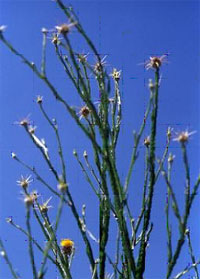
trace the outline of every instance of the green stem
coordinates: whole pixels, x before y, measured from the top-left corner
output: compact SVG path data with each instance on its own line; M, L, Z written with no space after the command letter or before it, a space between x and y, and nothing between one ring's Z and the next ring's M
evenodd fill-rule
M13 277L13 278L18 279L21 277L19 276L18 276L14 270L14 269L11 262L8 257L7 253L4 247L2 240L0 238L0 248L2 253L4 254L3 257L8 265L8 266Z
M178 220L180 228L180 232L182 232L182 219L180 214L180 210L179 209L178 204L175 193L174 192L170 182L168 179L167 175L165 171L163 171L163 176L166 182L168 190L169 190L169 193L172 198L173 203L172 206L174 213Z
M30 205L26 205L26 223L28 234L28 240L29 254L32 268L34 279L38 279L35 263L33 248L32 243L32 236L30 222Z
M138 148L140 141L141 138L145 127L148 116L149 115L152 103L152 96L150 96L150 99L148 104L147 107L143 121L139 131L138 135L135 135L135 140L133 149L131 157L131 160L128 172L125 183L124 187L125 191L125 193L127 193L131 177L134 165L136 161L138 154Z
M48 166L50 170L51 170L55 177L58 182L59 178L58 174L56 170L52 164L52 163L48 157L47 156L44 150L40 144L36 141L35 136L36 135L32 135L29 131L28 128L27 124L25 127L24 125L25 130L33 142L35 146L39 149L42 154L42 155Z
M105 252L107 242L108 240L109 225L110 221L110 209L108 201L106 196L102 196L100 203L100 234L99 253L99 260L100 258L99 265L99 276L100 278L104 278L105 274L105 270L106 254L106 250Z
M193 199L191 194L190 196L190 180L189 165L185 143L181 143L181 144L183 156L183 160L185 168L186 181L185 196L185 209L183 219L182 217L183 220L180 226L180 236L178 240L176 248L173 256L168 266L167 274L166 278L168 279L170 276L175 266L181 251L184 243L185 243L185 233L189 216L190 215L190 211L192 204Z
M22 61L30 67L40 79L44 81L44 82L51 91L54 97L63 104L65 108L76 122L77 124L83 131L86 135L91 141L100 153L101 153L101 151L100 147L97 142L96 142L88 131L86 127L82 124L79 118L76 114L75 112L68 104L58 93L56 89L51 83L47 77L48 76L43 76L38 70L34 63L32 63L16 50L3 36L1 32L0 37L0 39L14 54L22 59ZM88 105L89 108L93 111L95 111L95 108L91 101Z
M141 243L139 251L139 255L137 264L137 268L136 279L141 279L143 278L143 274L145 270L146 248L147 243L146 242L145 236L148 230L151 214L152 204L154 192L155 180L156 176L155 175L155 157L156 139L157 121L158 105L159 73L159 68L157 68L155 72L155 88L154 105L151 116L151 131L150 144L149 165L149 170L150 174L148 191L148 195L146 209L144 213L144 218L142 236Z
M55 226L50 232L50 240L48 242L46 247L44 251L42 263L39 273L40 277L44 272L44 269L46 264L48 255L48 251L51 249L53 244L56 240L56 234L60 219L63 207L64 197L62 196L60 200L60 202L57 213ZM68 266L64 263L64 265L62 262L62 267L66 274L66 279L72 279L72 277Z
M198 260L194 265L193 263L190 267L186 267L184 270L179 273L174 277L172 278L175 279L179 279L180 278L192 269L196 267L198 267L196 266L200 264L200 260Z
M83 230L81 221L80 220L78 213L71 195L68 188L67 187L66 194L68 197L70 204L71 209L74 216L77 222L78 227L81 233L81 234L86 246L86 252L91 265L92 271L93 274L96 265L95 262L91 245L88 239L85 231ZM95 271L94 279L98 279L96 272Z
M66 183L66 168L64 158L62 146L60 136L58 130L57 124L52 123L52 121L51 121L43 107L42 103L39 103L39 106L44 116L50 125L53 129L55 133L58 145L58 153L61 161L62 169L62 177L65 183Z
M144 215L145 210L146 206L146 198L147 186L149 170L149 150L147 147L146 151L145 166L145 175L144 182L143 191L142 206L141 211L136 223L133 233L133 247L135 246L136 242L136 236L142 220L142 218Z
M191 258L193 266L194 264L195 276L196 276L195 279L199 279L199 274L197 266L195 264L196 262L192 246L190 234L190 231L188 231L186 235L187 235L188 243L189 251Z
M167 197L165 209L166 219L166 224L167 236L167 240L168 256L168 264L171 261L172 257L172 234L169 222L169 208L171 200L171 191L168 185L167 186ZM168 173L167 178L170 184L171 172L172 163L170 162L168 162Z
M100 194L99 194L97 189L95 187L88 174L85 168L79 158L78 154L76 152L74 155L78 162L80 166L82 171L83 171L84 174L86 179L90 185L92 189L98 198L100 199Z
M27 236L28 236L28 233L20 226L16 224L12 221L8 223L12 224L11 225L20 231ZM39 251L43 253L44 251L37 241L32 237L31 238L32 242L35 244ZM53 264L57 265L56 261L49 255L48 254L48 258L52 261Z
M43 34L42 50L42 56L41 71L42 75L45 76L46 72L46 47L47 35L47 31L44 31Z

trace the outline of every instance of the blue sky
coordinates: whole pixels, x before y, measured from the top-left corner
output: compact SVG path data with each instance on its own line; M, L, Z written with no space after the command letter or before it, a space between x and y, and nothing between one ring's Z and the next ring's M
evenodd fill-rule
M142 120L149 95L147 86L149 78L153 78L153 72L144 70L144 66L138 65L153 55L161 55L169 52L168 63L162 66L162 80L159 99L158 136L157 150L158 156L162 154L165 144L165 131L169 125L177 131L188 129L197 131L188 146L191 165L191 177L194 184L199 171L199 25L199 1L70 1L88 34L94 42L102 56L106 55L107 71L111 72L113 67L122 70L122 79L121 83L123 107L123 118L118 150L118 166L122 182L125 178L130 160L130 154L133 143L133 130L137 130ZM40 155L22 129L12 123L30 114L31 119L37 127L38 136L45 139L58 168L60 163L56 157L55 139L51 130L43 119L34 98L39 94L44 96L44 104L51 118L56 117L61 130L66 158L68 180L72 194L80 212L82 204L86 202L88 228L98 237L98 202L84 179L81 170L72 154L73 148L77 149L81 157L85 149L91 157L92 153L87 140L71 118L62 110L62 106L55 102L49 91L21 61L0 44L0 56L1 60L0 75L0 94L1 98L0 111L1 128L0 133L0 149L1 153L0 170L1 192L0 215L0 235L4 242L14 266L19 272L23 278L30 278L31 270L27 254L27 243L25 238L4 221L6 217L13 216L15 223L25 226L25 212L24 205L21 200L20 189L16 184L21 175L30 174L13 160L10 155L11 151L16 152L19 157L37 168L52 185L56 185ZM50 29L66 21L65 17L53 1L22 1L10 0L0 2L0 24L7 25L5 36L22 53L30 60L39 65L41 57L42 36L41 31L42 26ZM157 183L155 194L155 202L152 214L154 225L154 230L151 237L146 275L146 279L163 279L166 263L166 247L164 211L166 188L162 178ZM68 237L74 240L76 247L76 252L72 269L73 278L87 279L91 277L81 237L69 210L66 208L58 233L58 238ZM83 104L63 72L61 67L57 61L52 44L49 39L47 50L47 74L71 105L80 108ZM181 202L183 198L184 184L184 176L181 153L178 143L173 142L170 149L176 156L172 178L175 190ZM141 143L140 150L140 157L134 171L135 179L131 185L138 195L131 206L136 209L140 204L139 195L142 185L144 148ZM192 232L194 249L198 259L200 229L198 225L200 220L199 209L199 197L197 197L190 222ZM76 51L88 53L86 46L79 37L75 30L70 35ZM190 260L187 250L185 250L176 270L180 272ZM31 189L38 189L45 201L51 195L35 180ZM11 278L7 267L1 258L0 263L0 277L4 279ZM58 201L52 198L53 208L50 212L53 221ZM111 233L108 247L111 254L113 250L113 237ZM42 237L35 223L34 230L37 239ZM98 100L98 92L93 91L94 102ZM95 59L90 55L91 62L95 64ZM149 132L149 127L146 128L145 137ZM98 251L95 242L93 248ZM56 270L52 270L52 274L56 274Z

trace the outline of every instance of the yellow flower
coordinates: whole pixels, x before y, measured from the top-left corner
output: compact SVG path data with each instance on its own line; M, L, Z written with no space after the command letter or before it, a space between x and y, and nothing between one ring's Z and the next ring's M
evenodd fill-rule
M63 239L62 241L61 239L60 245L64 254L68 256L72 254L74 247L74 242L72 240L68 239Z

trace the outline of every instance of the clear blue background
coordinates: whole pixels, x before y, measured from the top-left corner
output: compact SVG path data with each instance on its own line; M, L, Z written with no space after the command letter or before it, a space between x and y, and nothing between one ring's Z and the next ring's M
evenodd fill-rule
M157 153L160 157L165 147L165 132L169 125L176 131L188 129L198 131L192 138L188 146L191 169L191 179L194 184L199 171L199 33L199 1L71 1L85 29L94 42L102 56L107 55L107 71L111 72L113 67L123 70L121 85L123 100L123 118L118 150L118 166L122 181L124 181L130 160L131 149L133 145L133 130L137 130L142 120L149 95L147 86L149 78L153 77L153 71L145 71L143 66L137 64L145 61L152 55L161 55L168 52L168 63L162 66L162 79L159 100L158 135ZM71 152L76 148L81 157L86 149L92 160L92 153L87 140L70 117L54 99L48 90L21 61L0 43L0 95L1 99L0 108L0 219L0 233L14 266L23 278L30 278L31 272L27 250L27 240L22 234L5 222L5 217L12 216L15 222L25 227L25 210L20 191L20 187L15 184L21 175L29 174L26 170L11 159L10 152L14 151L24 161L37 167L38 171L56 188L56 182L51 176L39 153L22 129L13 123L29 114L37 128L37 136L45 139L57 168L61 167L56 152L56 142L52 131L42 117L35 101L36 94L44 95L44 105L51 118L56 117L61 130L67 167L67 175L69 186L80 213L82 204L87 204L86 211L88 227L97 238L99 233L98 222L98 202L83 177L82 172ZM67 21L65 17L53 1L11 1L0 1L0 24L8 26L5 35L8 40L30 60L39 65L41 57L42 36L41 31L42 26L48 29ZM152 217L154 228L151 237L145 278L164 279L167 257L164 207L166 198L166 187L162 178L157 182ZM66 207L58 233L58 238L70 238L74 240L76 249L72 270L73 278L86 279L91 277L82 239L69 209ZM57 61L52 44L49 39L47 50L47 74L70 105L80 108L83 104L63 72L62 67ZM184 199L184 172L179 144L173 141L170 149L176 156L172 178L174 187L181 205ZM140 158L134 169L134 178L131 182L131 191L136 193L130 206L134 211L133 215L137 217L141 202L139 198L142 190L144 148L141 141L140 150ZM195 252L198 259L200 246L199 239L200 231L199 196L197 196L190 221L191 234ZM80 52L89 52L86 46L74 30L70 35L73 41L75 49ZM186 246L175 271L180 271L191 261ZM35 180L30 188L38 190L45 201L52 195ZM0 260L0 278L4 279L11 278L9 271L2 258ZM113 226L108 245L110 256L114 253L115 230ZM58 201L54 196L51 203L54 207L50 211L51 220L54 221ZM43 239L36 224L34 223L33 233L37 239ZM56 271L49 266L49 279L56 279ZM98 91L93 91L94 102L98 100ZM93 243L96 258L98 255L98 247ZM95 59L90 55L90 60L94 65ZM42 255L37 253L38 263ZM149 127L146 128L145 137L149 132ZM111 272L109 265L106 271Z

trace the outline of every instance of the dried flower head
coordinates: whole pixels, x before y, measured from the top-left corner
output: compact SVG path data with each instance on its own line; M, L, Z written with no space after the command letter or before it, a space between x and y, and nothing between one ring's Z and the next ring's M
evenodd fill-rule
M83 157L87 159L88 157L88 155L86 149L83 153Z
M108 101L111 105L112 104L115 102L115 98L113 97L112 97L108 99Z
M84 106L80 109L79 113L80 117L80 119L83 118L87 118L88 117L90 113L90 109L86 106Z
M152 81L152 79L149 79L149 81L148 86L150 90L154 90L155 89L155 85Z
M0 253L2 257L5 257L6 255L5 251L2 250Z
M12 152L11 151L11 155L12 159L16 159L17 157L16 153Z
M172 134L173 128L169 127L168 126L167 133L167 138L170 139Z
M105 60L107 56L104 56L99 62L98 60L94 66L94 70L97 74L98 73L102 72L104 65L105 67L106 61Z
M68 186L61 178L59 181L59 184L57 186L58 190L62 193L64 194L64 192L65 194Z
M33 190L35 191L32 191L30 195L32 196L34 200L37 200L40 195L38 194L37 190Z
M7 217L6 220L7 223L12 223L13 222L12 217Z
M14 122L14 124L16 124L22 126L26 128L31 124L30 118L28 117L31 115L28 115L28 116L23 118L19 121Z
M60 245L64 255L69 256L71 255L74 249L74 242L72 240L68 239L63 239L62 241L61 239Z
M150 143L150 136L147 136L144 140L144 145L147 147L149 147Z
M23 126L28 126L29 124L28 120L26 119L24 119L20 121L20 125Z
M83 204L82 209L82 216L84 217L85 216L86 206L87 205Z
M52 198L51 196L47 201L40 205L39 204L39 209L43 214L44 212L44 214L48 212L49 208L52 208L52 206L48 205L50 201Z
M74 154L72 155L77 156L77 152L74 148L73 153Z
M41 31L43 34L47 34L49 32L46 28L42 28Z
M37 127L35 126L30 125L28 128L28 132L31 134L34 134Z
M24 199L24 203L27 204L25 205L29 207L33 205L36 200L37 200L38 196L37 192L33 192L29 195L26 195Z
M38 95L36 98L36 102L39 104L41 104L43 101L43 96Z
M31 196L27 196L24 198L24 202L28 207L33 205L34 201Z
M5 30L7 27L6 25L1 25L0 28L0 34L2 34Z
M61 40L58 34L53 34L51 38L51 42L56 46L60 44L60 40Z
M17 184L23 188L23 189L27 189L30 183L33 182L33 179L31 179L31 175L30 175L26 177L25 178L22 174L21 177L21 179L19 180L17 180Z
M119 81L121 76L121 71L122 70L118 71L117 70L115 67L110 75L115 81Z
M167 56L168 55L162 55L161 57L157 57L157 56L150 57L150 59L145 63L145 67L147 70L151 68L154 69L159 69L165 60Z
M55 26L56 31L57 29L58 34L67 35L70 31L72 27L76 25L75 21L74 23L67 24L65 23L58 26Z
M190 234L190 229L188 227L185 231L185 235L189 236Z
M173 162L175 158L175 154L174 156L171 152L168 157L168 163L173 163Z
M85 232L86 232L86 225L83 219L81 218L79 218L79 223L80 221L82 231Z
M78 57L78 61L83 64L87 62L87 58L89 54L78 54L77 57Z
M174 137L173 141L177 141L181 143L187 143L189 138L192 134L196 133L196 131L188 132L188 130L183 131L178 133L176 133L176 137Z

